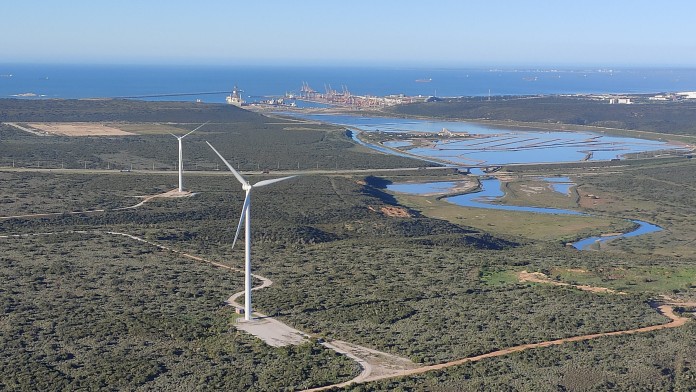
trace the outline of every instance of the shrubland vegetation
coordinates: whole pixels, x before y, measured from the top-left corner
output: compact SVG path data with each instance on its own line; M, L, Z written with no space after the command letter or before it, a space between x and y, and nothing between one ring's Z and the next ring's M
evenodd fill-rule
M408 167L424 166L419 160L380 154L365 147L355 145L341 128L293 120L273 119L228 105L110 100L45 100L29 101L0 99L0 119L5 122L60 121L74 121L139 123L135 131L129 124L126 129L142 133L134 136L97 137L36 136L4 124L0 126L0 166L59 168L162 170L177 170L177 142L168 132L159 130L160 121L178 127L181 135L208 121L212 121L184 140L184 167L187 171L225 168L204 141L210 142L237 168L243 170L338 169ZM159 122L149 128L143 121Z
M290 390L325 384L348 378L358 370L351 361L315 344L275 349L235 330L232 324L233 310L221 303L229 294L242 286L240 276L186 259L128 239L100 234L56 234L1 240L3 252L0 256L0 301L3 310L0 358L0 389L17 391L52 390L226 390L247 391Z
M433 363L481 353L513 345L593 332L617 330L663 322L641 296L600 296L575 290L508 282L492 284L482 277L490 271L527 268L538 271L553 266L581 266L592 268L617 260L602 253L585 253L556 246L519 246L473 229L426 217L397 218L380 214L380 208L393 200L381 191L351 177L307 176L258 191L253 205L256 266L258 272L274 280L277 284L258 293L256 303L260 310L320 336L341 338L409 357L419 362ZM197 197L174 200L155 200L136 210L81 216L62 216L37 220L6 220L0 227L5 232L32 232L58 228L87 229L102 227L126 230L174 247L227 260L240 267L243 259L241 249L230 251L229 246L243 194L228 175L191 178L190 187L200 192ZM60 175L63 180L86 180L81 176ZM93 188L83 182L82 189Z
M597 332L627 329L666 322L648 304L661 293L694 298L694 255L688 252L693 163L685 159L656 161L515 168L517 174L570 175L579 184L579 194L592 193L612 202L588 207L611 218L624 217L655 221L683 245L677 254L666 252L670 236L617 241L612 252L582 252L565 247L550 233L542 239L511 232L466 224L468 219L446 220L427 214L423 206L386 193L382 186L388 179L427 179L432 173L391 173L389 178L364 175L306 175L255 191L253 207L254 271L273 280L275 285L255 293L255 307L317 337L342 339L408 357L417 362L436 363L521 344ZM107 236L106 231L122 231L240 268L243 262L242 247L230 249L244 194L230 173L185 173L185 185L197 196L177 199L154 199L137 209L114 211L139 202L134 196L158 194L176 187L176 175L151 172L27 172L1 170L0 216L105 208L103 213L0 220L0 236L28 234L22 237L0 238L0 301L3 307L0 389L25 390L97 389L128 390L293 390L345 380L358 373L355 364L314 343L277 349L234 329L232 310L221 303L242 286L242 277L123 237ZM683 328L640 335L613 337L523 352L423 375L356 386L347 390L692 390L695 327L690 322ZM251 113L237 124L231 108L186 142L185 155L216 162L202 140L211 141L225 156L251 166L254 158L272 168L275 162L291 163L310 155L330 168L334 155L346 158L338 167L393 167L421 165L409 159L385 156L353 146L340 131L304 123L305 130L292 130ZM94 159L112 151L150 163L177 159L172 136L143 135L121 138L79 138L41 137L2 127L2 154L33 161L36 151ZM628 295L595 294L564 287L518 282L516 271L543 271L553 279L616 288ZM137 121L169 121L163 106L157 118L149 105L115 101L124 108L99 109L88 116L91 122L134 111ZM45 117L79 122L80 110L67 107L12 109L6 121L37 121L26 113L57 111ZM209 112L175 105L171 111L174 122L201 123L215 117ZM568 200L547 198L543 202L563 204ZM395 217L386 206L408 213ZM251 183L268 177L254 174ZM439 179L455 175L442 170Z
M530 350L501 357L479 361L441 371L434 371L417 376L386 380L340 389L354 392L377 391L430 391L437 392L460 391L541 391L545 392L572 391L668 391L683 392L696 390L696 372L694 368L696 349L693 339L696 334L696 329L693 322L680 328L644 334L600 338L594 340Z
M564 124L646 131L677 135L696 136L696 102L687 101L673 102L656 102L627 105L611 105L606 101L580 96L541 96L539 97L501 97L490 101L473 98L447 99L443 101L393 106L389 111L394 114L436 117L454 119L509 121L532 123Z
M165 122L195 124L210 121L214 123L223 122L234 122L241 125L262 123L266 121L263 116L241 109L232 105L220 105L183 102L156 102L133 100L111 99L48 99L36 100L14 99L0 99L0 118L6 122L149 122L156 123Z
M418 244L361 241L315 247L284 253L277 265L271 251L264 252L260 269L278 283L257 296L257 303L272 314L304 329L333 338L341 338L408 357L417 362L436 363L479 354L515 345L602 331L618 330L633 326L661 323L663 319L648 306L642 296L623 296L599 295L575 290L510 282L491 284L481 278L485 271L501 269L541 269L545 266L597 262L570 251L537 251L526 247L514 250L477 250L455 245L425 246Z

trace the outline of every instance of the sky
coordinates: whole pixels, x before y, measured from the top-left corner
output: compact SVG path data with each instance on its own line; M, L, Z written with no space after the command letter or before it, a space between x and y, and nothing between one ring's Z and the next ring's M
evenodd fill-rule
M283 1L187 0L150 1L144 0L97 1L92 0L20 0L4 2L0 7L0 63L241 65L373 65L434 66L568 66L572 65L696 67L696 2L689 0L572 0L432 0L428 1L354 0L287 0Z

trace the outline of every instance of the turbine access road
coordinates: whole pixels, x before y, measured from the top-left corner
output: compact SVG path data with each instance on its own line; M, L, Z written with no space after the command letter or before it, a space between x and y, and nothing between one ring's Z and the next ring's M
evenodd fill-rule
M362 368L361 373L353 379L340 383L304 390L304 392L320 391L380 380L415 375L506 355L526 350L606 337L650 332L683 326L690 318L675 315L672 305L681 305L688 306L688 304L673 303L660 305L654 308L661 314L670 319L669 323L626 330L597 333L515 346L479 355L433 365L419 366L407 359L339 340L321 343L325 347L347 356L357 362ZM256 312L255 317L260 319L249 322L238 322L237 327L263 339L270 345L277 346L300 343L310 336L275 319ZM109 231L104 234L126 237L179 255L186 258L238 273L243 274L243 270L197 256L146 240L140 237L126 233ZM273 282L269 279L259 275L252 275L257 279L261 280L261 284L252 289L257 290L271 286ZM226 302L232 306L242 307L236 300L245 293L241 291L232 295ZM554 284L559 282L545 281L540 277L533 282ZM260 328L245 328L244 324L252 325L257 322ZM23 237L28 235L0 236L0 238ZM35 235L51 235L63 233L38 233ZM85 231L76 231L71 233L90 233ZM261 337L253 332L261 331ZM523 274L520 280L527 281Z
M691 319L675 314L672 306L687 306L691 304L672 303L655 306L655 310L672 321L664 324L626 330L596 333L535 343L524 344L479 355L433 365L419 366L407 359L342 341L323 342L322 345L354 360L361 366L362 370L358 376L345 382L305 390L305 392L325 390L373 381L420 374L505 355L526 350L606 337L650 332L682 326ZM262 325L259 336L271 345L299 344L310 336L275 319L256 312L257 321L237 323L237 328L247 330L252 334L259 329L252 324ZM169 251L198 262L202 262L237 273L244 274L243 270L168 247L127 233L107 231L108 235L121 236ZM187 196L191 194L179 194L176 189L162 194L147 196L140 202L132 206L116 209L121 210L137 208L158 197L178 197ZM559 282L553 282L538 274L521 273L520 280L551 284L559 284ZM252 275L262 283L252 289L259 290L270 286L274 283L269 279L259 275ZM58 232L47 232L34 234L2 235L0 238L19 238L31 235L54 235L65 234ZM7 217L0 217L0 219L27 218L58 215L63 213L49 213ZM227 303L233 306L242 307L237 301L245 292L241 291L230 296ZM609 289L594 287L575 287L590 291L612 293ZM80 214L104 212L102 210L73 211L68 214ZM85 231L72 231L69 233L89 233Z
M421 167L384 168L380 169L328 169L270 170L268 174L260 170L240 171L243 176L252 175L273 176L280 175L288 176L295 175L336 175L359 174L384 173L405 171L442 170L451 170L459 168L467 168L471 166L425 166ZM112 169L67 169L57 168L27 167L23 168L17 167L2 167L0 170L8 172L28 172L62 174L119 174L126 175L143 174L170 175L174 176L178 175L178 171L166 170L142 170L136 169L123 172ZM224 176L228 175L229 171L215 170L205 170L193 171L187 170L185 173L207 176Z

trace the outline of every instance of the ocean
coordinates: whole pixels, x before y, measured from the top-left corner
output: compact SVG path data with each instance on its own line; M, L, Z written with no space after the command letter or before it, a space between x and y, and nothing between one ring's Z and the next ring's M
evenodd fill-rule
M346 89L353 94L382 96L396 94L448 97L467 96L602 93L646 93L696 91L696 69L589 69L555 69L409 68L385 67L365 68L347 67L213 66L141 66L0 64L0 98L99 98L140 97L151 100L193 101L200 99L205 102L222 103L235 85L241 89L245 100L250 101L292 93L298 94L304 82L320 93L329 88L339 91Z

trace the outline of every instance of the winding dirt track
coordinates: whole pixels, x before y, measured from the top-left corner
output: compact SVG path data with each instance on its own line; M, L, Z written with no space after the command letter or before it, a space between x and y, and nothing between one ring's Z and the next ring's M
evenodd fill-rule
M611 336L634 334L655 331L683 326L689 319L685 317L677 316L670 305L662 305L657 308L658 312L672 320L670 323L663 324L628 330L592 334L535 343L516 346L472 357L465 358L440 364L421 367L402 371L397 374L380 377L369 377L364 381L372 381L394 377L414 375L461 365L466 363L479 361L484 359L502 356L517 352L535 348L548 347L571 342L575 342ZM310 391L315 391L329 389L330 387L316 388Z
M354 384L359 384L384 379L414 375L461 365L482 360L506 355L530 349L548 347L573 342L589 340L604 337L644 333L683 326L689 319L675 314L672 306L664 304L655 308L658 312L671 320L669 323L627 330L591 334L534 343L520 345L475 356L434 365L415 367L413 363L402 358L395 357L389 354L369 349L341 341L325 342L324 346L347 356L359 363L363 370L358 376L351 380L341 383L304 390L304 392L312 392L344 387ZM243 272L242 270L211 261L166 247L125 233L109 232L109 234L121 235L150 244L154 246L174 252L188 258L237 272ZM253 288L253 290L258 290L272 285L273 281L259 275L252 275L257 279L261 280L262 284ZM227 302L235 306L242 306L235 301L245 293L241 291L232 295ZM384 357L396 358L398 360L390 366L385 366ZM369 358L382 357L376 366L374 361ZM603 288L591 288L596 292L613 292L605 290L594 290ZM375 366L381 369L375 373ZM547 280L541 283L549 283Z
M29 214L8 216L0 216L0 220L30 218L36 218L66 215L87 215L109 211L120 211L139 208L148 202L156 198L168 198L187 197L193 195L188 192L179 192L178 189L174 189L160 194L146 196L142 197L142 201L136 204L129 206L117 208L109 210L103 209L99 209L80 211L46 213Z
M518 278L521 282L529 282L549 284L557 286L561 286L572 287L581 290L596 293L607 293L623 295L627 295L627 293L608 288L585 285L575 285L568 283L551 280L549 277L542 273L538 272L532 272L522 271L517 274Z
M415 375L456 366L489 358L493 358L527 350L612 336L635 334L656 331L683 326L689 319L675 314L672 305L665 304L655 307L658 312L671 320L665 324L651 326L627 330L590 334L541 342L520 345L483 354L434 365L418 366L407 359L338 340L321 343L326 347L349 357L357 362L362 368L361 373L349 381L306 390L303 392L320 391L373 381L399 377ZM239 273L243 273L243 270L197 256L146 240L137 236L121 232L107 231L106 234L126 237L165 250L172 252L187 258ZM568 285L548 280L543 276L525 272L519 276L521 280L562 285ZM157 197L172 197L170 192L146 197L139 203L133 206L120 208L115 210L123 210L137 208ZM259 275L251 275L261 281L261 285L254 287L253 290L259 290L270 286L274 283L269 279ZM578 286L570 286L589 291L621 294L605 288ZM245 293L241 290L228 298L227 303L233 306L242 306L236 301ZM49 214L37 214L9 217L0 217L0 219L53 216L63 213L51 213ZM72 212L68 214L79 214L103 212L105 210L92 210L80 212ZM5 235L0 238L25 237L33 234L23 234L21 235ZM62 234L56 232L34 233L33 235L45 235ZM281 324L281 322L256 312L256 316L265 317ZM73 231L70 233L88 233L85 231Z
M536 348L548 347L572 342L576 342L594 339L604 337L642 333L683 326L690 319L676 315L671 305L662 305L656 308L659 313L667 317L671 320L669 323L628 330L590 334L536 343L526 344L516 346L476 356L461 359L439 364L426 366L403 370L390 374L359 377L347 382L316 388L305 390L304 392L327 390L336 387L344 387L349 385L397 377L410 376L461 365L486 359L508 355L514 353Z

